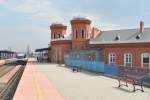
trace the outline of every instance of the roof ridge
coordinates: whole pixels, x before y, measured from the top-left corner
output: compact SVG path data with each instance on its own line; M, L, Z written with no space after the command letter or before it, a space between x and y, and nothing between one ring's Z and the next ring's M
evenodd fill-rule
M136 30L141 28L130 28L128 29L120 29L108 30L102 31L102 32L115 31L119 31L132 30ZM149 28L150 30L150 27L144 27L144 29L148 29Z

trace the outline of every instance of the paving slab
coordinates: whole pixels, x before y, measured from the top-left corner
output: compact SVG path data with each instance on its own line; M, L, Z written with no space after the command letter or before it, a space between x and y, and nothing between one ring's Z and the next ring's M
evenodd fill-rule
M14 96L13 100L64 100L63 95L62 97L59 93L51 83L41 72L37 70L36 65L33 65L31 61L30 63L27 64L25 70L21 79L18 86Z
M57 64L36 64L36 66L42 73L46 75L46 76L49 80L59 92L65 99L66 100L150 100L150 88L148 88L144 87L145 92L137 91L134 93L135 92L131 92L133 88L132 85L129 85L129 87L124 87L118 88L118 81L115 79L99 75L86 72L73 72L69 69L61 66Z

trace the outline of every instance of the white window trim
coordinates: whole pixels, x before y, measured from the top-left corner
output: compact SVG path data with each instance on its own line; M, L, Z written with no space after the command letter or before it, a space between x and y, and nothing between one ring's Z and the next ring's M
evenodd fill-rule
M143 66L144 62L143 64L143 58L144 54L148 54L149 56L149 70L150 68L150 54L148 53L142 53L141 56L141 68L143 68Z
M116 62L116 54L114 53L109 53L109 64L115 64ZM111 60L111 55L115 55L115 62L111 62L110 58Z
M132 62L133 64L132 60L133 56L132 58L132 53L125 53L124 56L124 66L126 66L126 64L131 64L131 68L132 66ZM131 63L127 63L126 60L126 55L131 55Z

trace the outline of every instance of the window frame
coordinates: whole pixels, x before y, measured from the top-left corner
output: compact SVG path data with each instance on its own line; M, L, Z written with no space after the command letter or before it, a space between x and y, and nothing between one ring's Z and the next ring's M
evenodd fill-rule
M150 69L150 53L148 53L144 52L146 53L141 53L141 66L143 69L143 64L148 64ZM147 54L149 58L149 62L148 63L144 63L143 60L144 54Z
M78 30L75 30L76 39L78 39Z
M84 38L84 35L85 33L83 28L81 31L81 37Z
M125 53L124 56L124 66L126 66L126 64L131 64L131 68L132 66L132 62L133 60L132 53Z
M109 52L109 58L108 61L109 59L109 64L116 64L116 53L111 52L110 54Z

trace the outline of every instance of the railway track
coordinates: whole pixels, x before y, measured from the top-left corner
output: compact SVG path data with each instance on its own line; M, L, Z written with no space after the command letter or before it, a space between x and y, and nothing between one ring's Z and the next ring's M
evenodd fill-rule
M14 94L20 79L24 70L25 65L21 65L15 64L11 65L12 64L8 65L5 65L0 67L0 100L12 100Z

